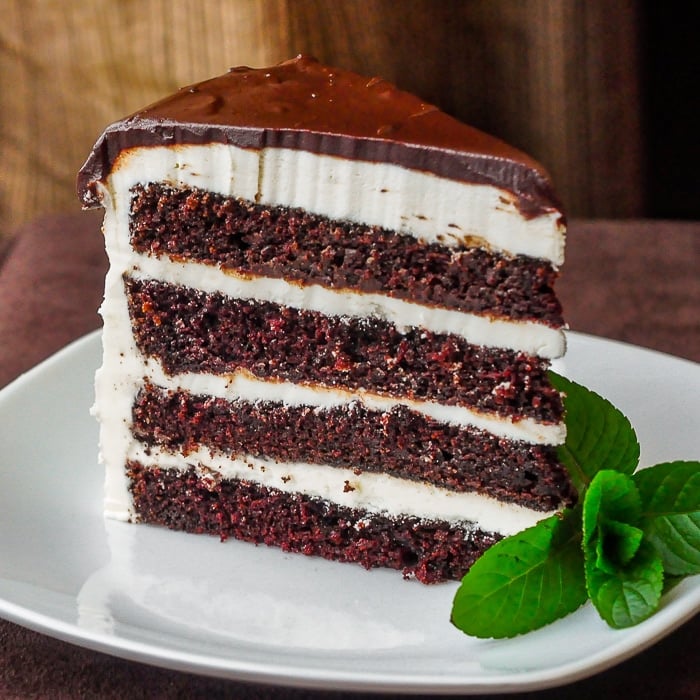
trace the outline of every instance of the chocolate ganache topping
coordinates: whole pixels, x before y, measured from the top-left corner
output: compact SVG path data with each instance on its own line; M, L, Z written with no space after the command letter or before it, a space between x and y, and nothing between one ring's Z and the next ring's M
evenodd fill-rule
M256 150L271 147L295 149L356 160L391 163L461 181L492 185L514 194L523 215L530 217L561 208L544 167L527 155L497 139L464 124L380 78L366 78L355 73L323 65L311 57L301 56L269 68L234 67L226 74L188 87L106 128L78 175L78 193L85 209L101 205L97 184L107 178L119 153L128 148L181 144L223 143Z

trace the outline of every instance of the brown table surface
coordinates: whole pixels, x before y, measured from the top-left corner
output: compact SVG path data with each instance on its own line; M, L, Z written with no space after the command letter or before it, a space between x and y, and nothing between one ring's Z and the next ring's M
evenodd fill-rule
M566 264L558 288L571 329L625 341L700 362L700 223L657 221L574 221L570 224ZM98 308L105 265L98 219L94 212L49 217L28 224L0 249L0 387L78 336L99 327ZM317 697L358 698L358 693L334 693L252 685L193 675L124 660L65 643L0 619L0 698L288 698ZM532 700L562 697L700 698L700 615L649 649L606 671L565 687L506 697L526 697Z

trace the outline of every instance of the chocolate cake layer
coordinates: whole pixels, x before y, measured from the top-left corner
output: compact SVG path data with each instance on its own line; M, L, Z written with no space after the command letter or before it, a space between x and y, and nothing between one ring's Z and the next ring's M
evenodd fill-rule
M299 494L290 494L240 480L226 480L211 474L202 479L193 468L183 472L159 468L146 469L139 462L129 462L126 467L136 512L141 521L189 532L217 535L223 540L231 537L241 540L280 547L285 551L320 556L336 561L358 563L367 568L386 567L401 570L407 577L412 575L425 584L460 579L478 557L490 546L500 539L498 535L442 522L431 522L411 517L396 519L339 506Z
M126 277L125 283L135 339L143 355L157 358L169 375L187 372L224 374L243 369L257 377L351 389L366 389L381 394L472 407L504 416L525 417L548 423L559 423L563 412L561 397L548 381L546 361L506 350L472 346L456 336L435 334L415 328L401 334L394 326L375 318L329 317L317 312L303 311L268 302L235 299L178 286Z
M556 448L506 440L472 428L447 425L400 406L388 412L371 411L356 401L346 407L317 409L307 406L289 406L267 401L250 402L241 400L231 402L219 398L169 391L147 384L135 399L132 415L134 436L148 446L159 446L189 454L201 445L231 456L247 454L280 462L304 462L376 472L385 472L397 477L423 481L456 491L477 491L504 501L544 511L551 511L572 503L574 498L566 472L557 459Z
M562 327L561 307L552 289L557 274L550 262L522 256L508 257L464 244L461 248L422 242L411 236L346 221L335 221L297 209L265 206L192 188L178 188L153 183L132 189L130 228L132 246L140 252L215 265L242 273L271 277L332 288L382 294L405 300L496 317L543 322L553 327Z

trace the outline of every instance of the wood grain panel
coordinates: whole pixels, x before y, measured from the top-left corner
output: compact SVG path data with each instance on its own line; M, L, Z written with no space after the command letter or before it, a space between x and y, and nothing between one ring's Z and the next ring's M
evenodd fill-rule
M306 51L327 62L369 74L381 75L462 119L491 132L532 153L548 167L571 214L591 216L627 216L641 213L643 176L638 105L636 5L632 0L610 3L599 0L401 0L93 0L89 3L58 0L5 0L0 35L0 234L39 214L78 208L74 193L74 175L105 125L182 86L225 71L230 65L267 65Z

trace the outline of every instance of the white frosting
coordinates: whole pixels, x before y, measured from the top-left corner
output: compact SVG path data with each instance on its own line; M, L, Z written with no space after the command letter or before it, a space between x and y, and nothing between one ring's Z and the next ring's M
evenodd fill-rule
M359 318L373 316L393 324L400 330L412 327L422 328L438 334L454 334L473 344L489 347L506 348L549 359L560 357L565 352L565 339L563 331L539 323L501 320L464 312L426 306L378 294L363 294L347 290L337 291L317 285L302 285L290 283L282 279L243 276L221 271L218 267L193 263L174 262L167 259L139 255L128 248L121 254L117 264L136 278L154 279L211 293L219 292L231 298L258 299L302 310L310 310L333 316L346 316Z
M564 255L564 225L557 211L530 218L522 216L512 194L492 186L460 182L390 164L352 160L289 149L267 148L260 151L221 144L134 148L122 152L115 163L107 185L112 194L127 198L133 185L157 182L191 186L266 204L299 207L326 217L378 226L413 236L421 240L455 246L472 237L479 239L488 247L510 254L522 254L550 260L556 267L562 264Z
M215 472L225 479L241 479L289 493L299 492L343 506L391 516L412 516L427 520L440 520L455 524L477 524L480 529L504 535L513 534L552 514L536 511L513 504L507 504L480 494L457 492L380 473L364 472L357 474L351 469L304 463L279 463L247 456L233 458L205 449L192 452L185 457L155 448L145 449L135 442L127 456L147 466L185 470L191 465L203 465L207 468L198 472L205 479L212 476L207 470Z
M133 380L132 388L135 396L143 378L164 389L220 398L230 401L240 399L249 402L269 401L282 403L287 406L308 406L321 410L344 406L357 402L370 410L382 412L389 411L398 406L404 406L413 411L443 423L459 426L470 426L507 439L527 442L531 444L561 444L565 438L565 424L543 424L528 418L516 420L462 406L441 404L437 402L383 396L363 389L353 391L316 385L308 385L282 381L258 379L244 370L228 375L218 375L203 373L185 373L173 376L166 375L157 361L147 360L141 363L136 359L129 373ZM121 371L113 380L120 381Z

